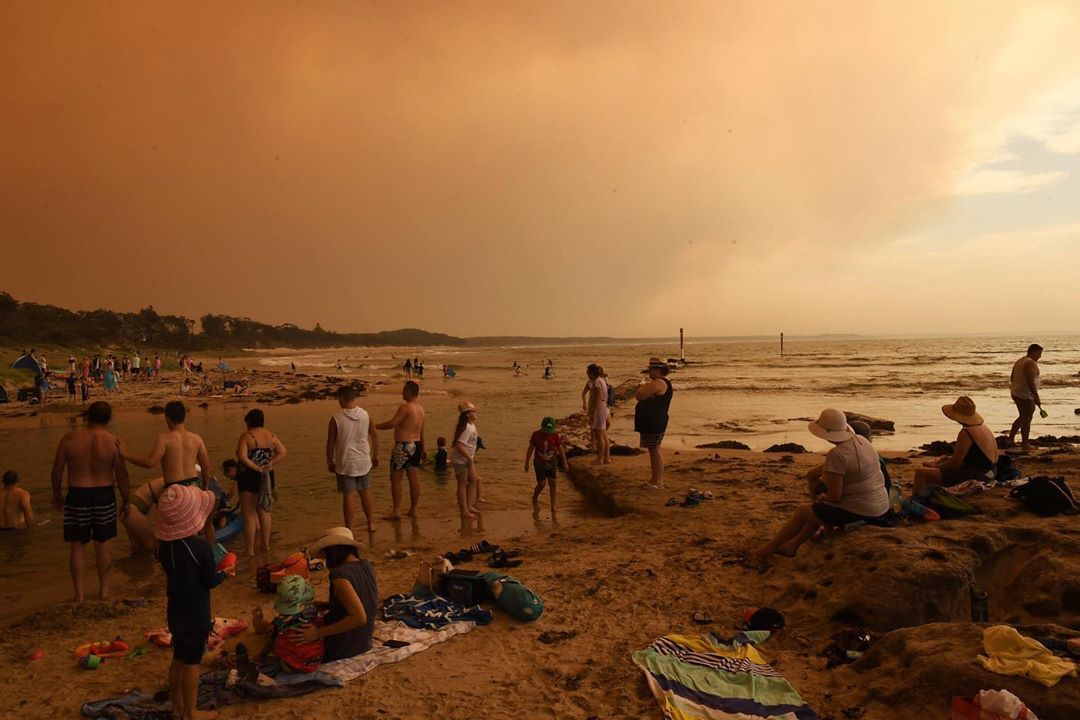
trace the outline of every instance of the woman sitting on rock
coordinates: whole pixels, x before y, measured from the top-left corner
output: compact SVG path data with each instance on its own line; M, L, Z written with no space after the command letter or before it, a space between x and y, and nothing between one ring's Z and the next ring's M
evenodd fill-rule
M962 396L956 402L942 407L943 415L963 426L956 439L952 455L915 470L914 483L912 493L914 497L925 497L937 486L952 486L969 480L994 481L999 452L994 434L984 423L982 416L976 410L976 405L970 397Z
M857 435L848 423L843 412L835 409L825 409L817 420L808 426L811 433L834 444L834 448L826 455L822 477L827 492L818 494L812 503L799 507L773 540L753 551L755 559L763 564L776 552L793 558L802 543L809 539L821 525L840 527L859 521L887 525L891 514L888 492L885 486L878 455L867 439Z

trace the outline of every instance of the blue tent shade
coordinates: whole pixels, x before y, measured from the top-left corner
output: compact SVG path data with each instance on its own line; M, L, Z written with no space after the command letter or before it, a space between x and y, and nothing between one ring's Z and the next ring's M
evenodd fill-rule
M18 369L30 371L36 375L41 375L42 372L37 360L27 355L23 355L13 362L9 367L13 369Z

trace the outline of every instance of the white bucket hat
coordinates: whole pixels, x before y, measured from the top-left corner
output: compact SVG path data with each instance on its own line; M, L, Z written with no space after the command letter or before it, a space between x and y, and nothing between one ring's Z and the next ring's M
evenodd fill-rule
M808 429L813 435L833 443L845 442L852 439L855 435L853 428L848 424L846 416L842 411L830 408L822 411L818 420L808 423Z
M328 547L335 546L350 546L356 549L358 553L362 550L363 544L356 540L351 530L345 527L335 527L328 530L319 538L307 548L309 556L314 556L321 551Z

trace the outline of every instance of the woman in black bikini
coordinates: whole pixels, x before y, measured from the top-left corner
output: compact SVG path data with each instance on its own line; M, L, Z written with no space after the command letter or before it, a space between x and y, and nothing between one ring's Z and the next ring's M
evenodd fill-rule
M925 486L951 486L970 480L993 481L999 453L994 434L985 424L982 417L976 410L975 402L969 397L963 395L955 403L941 407L943 414L963 426L957 437L953 454L949 457L916 469L914 478L913 497L921 497Z
M247 428L239 437L236 454L240 469L237 479L241 511L244 521L244 532L249 556L254 556L256 532L260 535L259 551L270 550L272 492L275 486L274 467L285 459L287 451L277 436L264 427L265 420L264 413L257 408L246 413L244 420ZM264 474L266 478L266 485L264 489Z

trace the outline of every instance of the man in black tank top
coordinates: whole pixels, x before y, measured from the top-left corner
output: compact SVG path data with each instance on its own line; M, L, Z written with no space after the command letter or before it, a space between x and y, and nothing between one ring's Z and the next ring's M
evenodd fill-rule
M637 404L635 411L635 430L640 436L640 446L648 450L650 458L651 472L650 482L644 486L651 489L659 489L663 487L663 460L661 446L668 422L668 413L673 392L673 388L667 377L669 370L667 363L656 357L651 357L647 369L642 372L648 374L649 379L642 384L635 393Z

